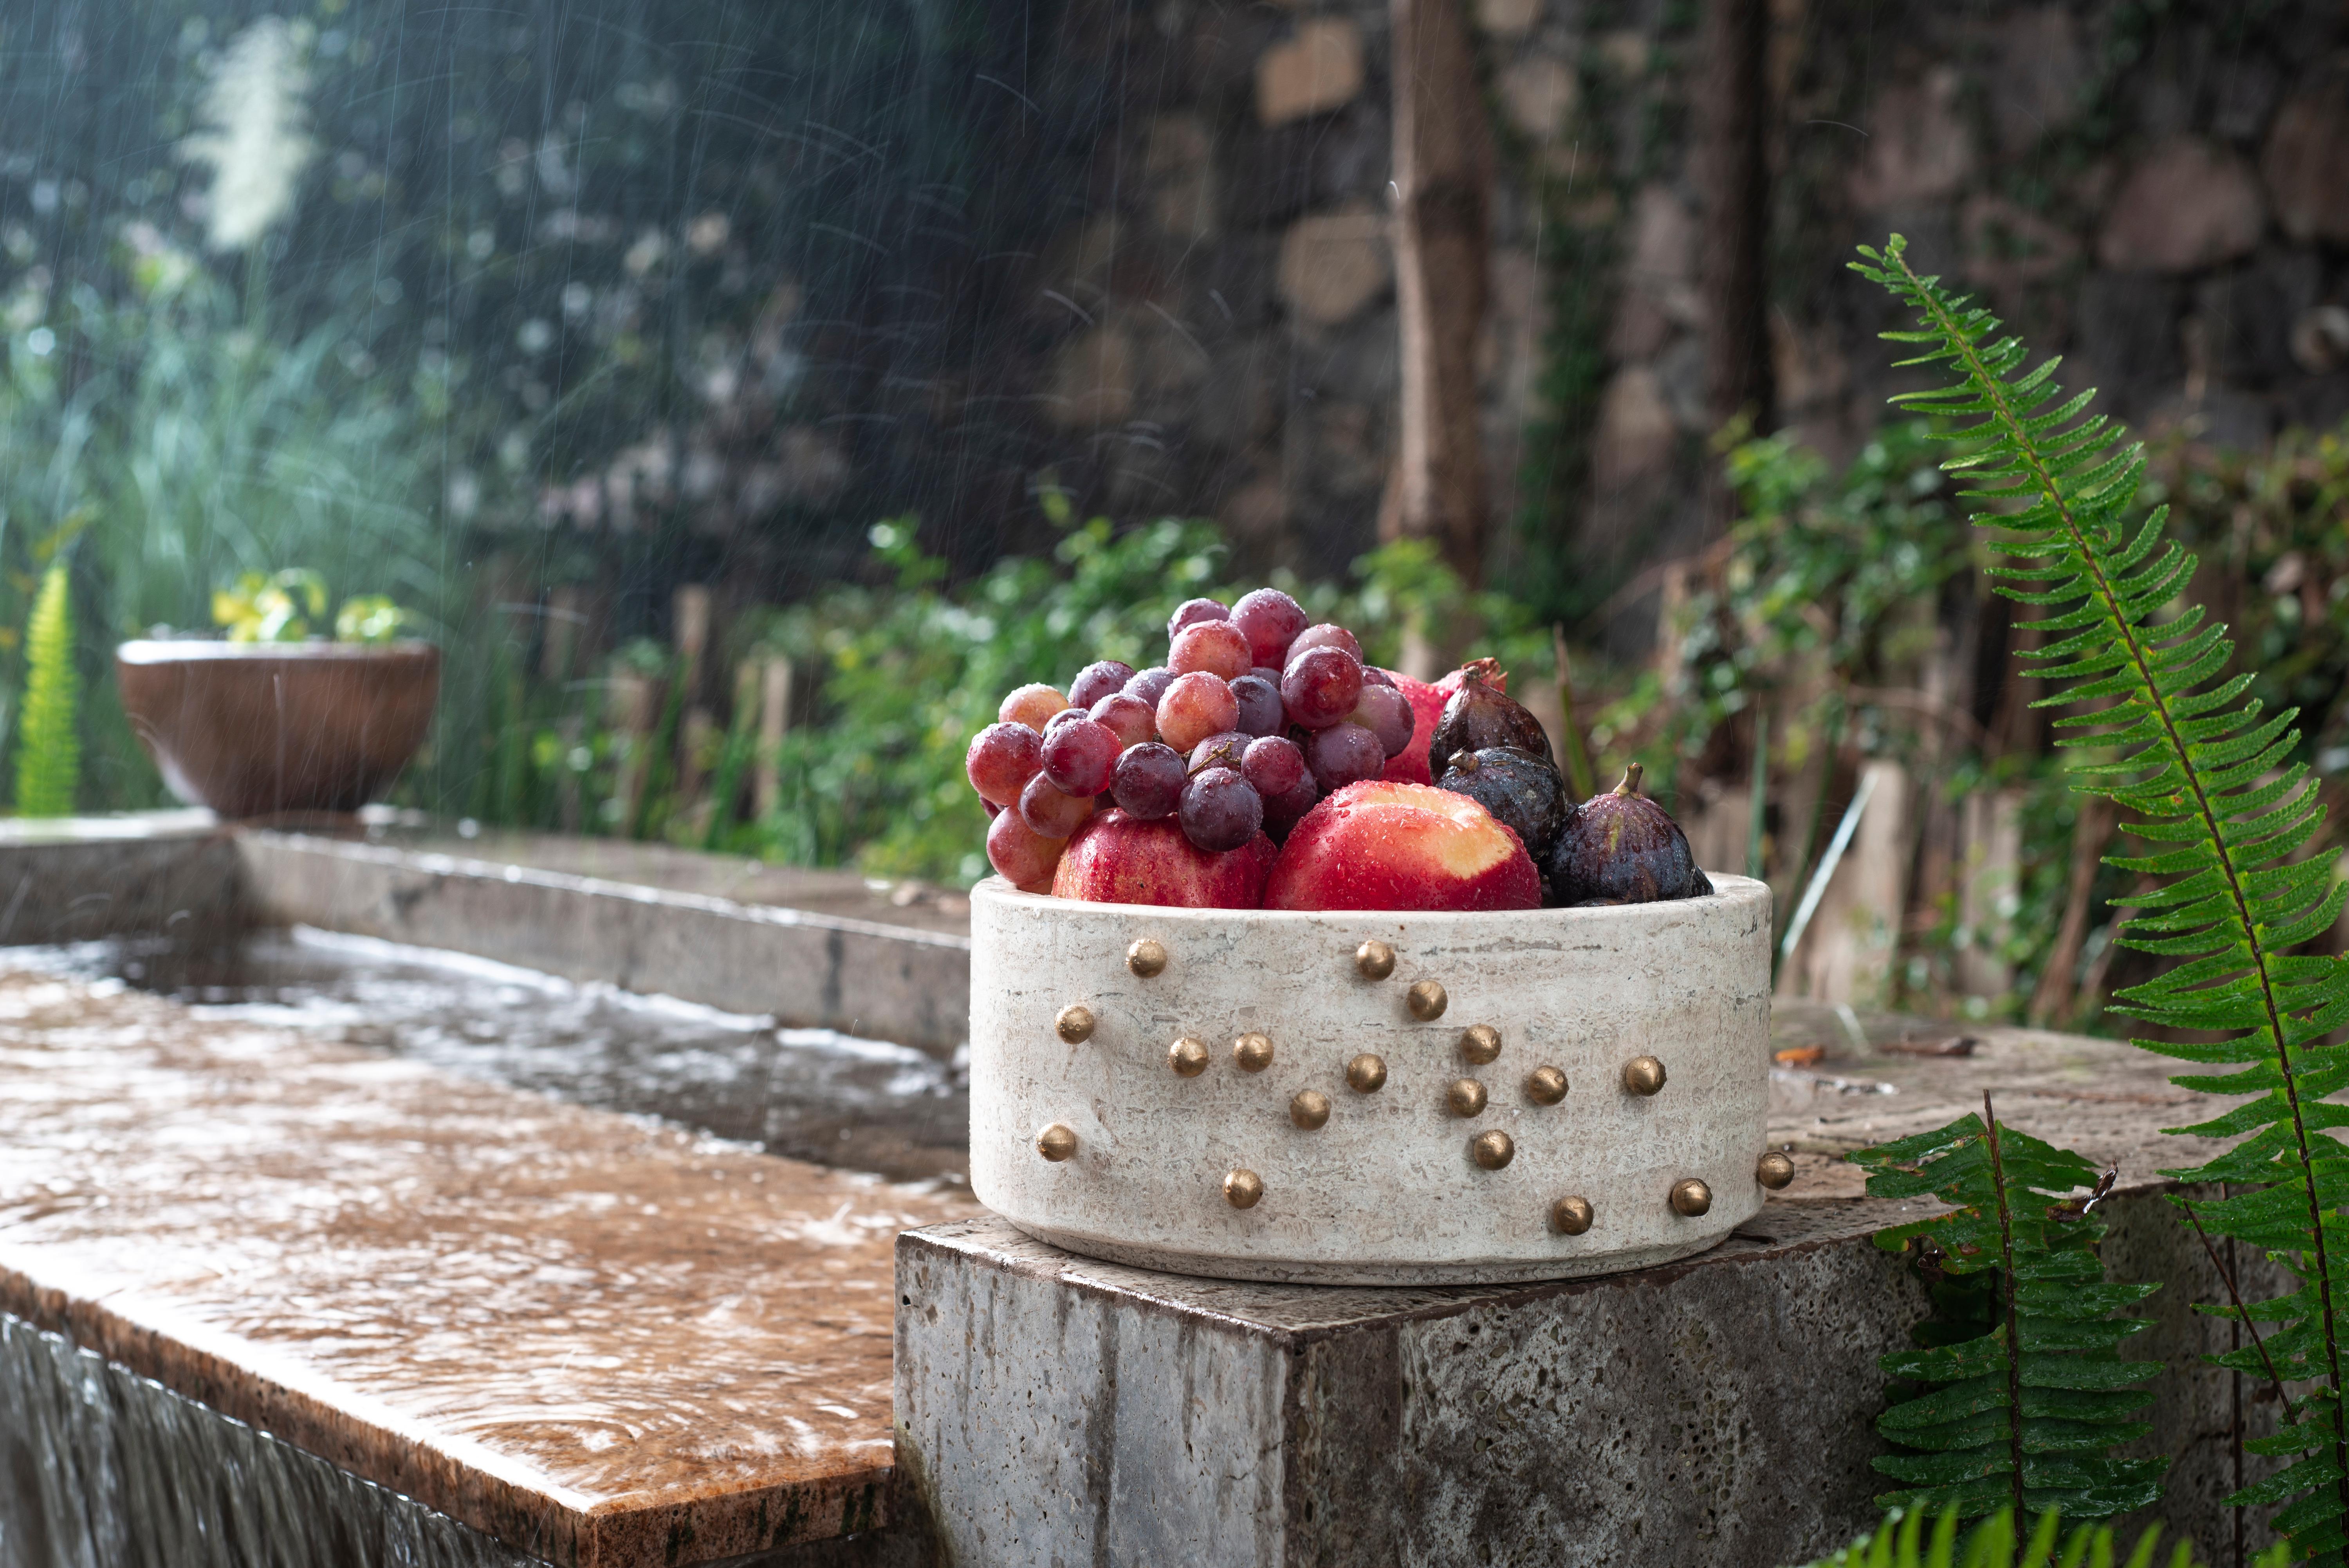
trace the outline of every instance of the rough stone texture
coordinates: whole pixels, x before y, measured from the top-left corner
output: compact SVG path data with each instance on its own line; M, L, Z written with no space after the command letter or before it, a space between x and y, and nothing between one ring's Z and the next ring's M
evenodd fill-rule
M1348 321L1392 286L1393 267L1388 218L1364 202L1355 202L1333 212L1301 218L1289 228L1281 244L1278 264L1278 286L1281 297L1302 319L1326 327Z
M2178 139L2154 150L2133 169L2112 204L2098 238L2097 257L2107 268L2189 273L2247 254L2257 246L2265 220L2259 189L2249 165L2234 155L2193 139Z
M1267 50L1257 64L1256 81L1257 119L1268 128L1336 109L1361 94L1364 84L1364 54L1361 31L1353 21L1342 16L1311 16L1299 21L1291 38Z
M237 854L233 835L218 828L209 812L191 811L57 820L16 819L0 823L0 944L85 940L106 936L169 932L189 935L223 931L238 919Z
M1753 1164L1763 1151L1770 897L1764 884L1723 875L1717 897L1616 909L1431 914L1208 910L1078 904L1020 894L994 878L974 889L971 1054L972 1189L984 1204L1030 1232L1101 1257L1224 1277L1375 1283L1537 1278L1661 1261L1712 1244L1760 1206ZM1583 1236L1556 1235L1547 1222L1551 1203L1571 1194L1589 1200L1597 1220ZM1670 1076L1661 1093L1642 1098L1621 1086L1624 1064L1645 1054L1661 1058ZM1443 984L1450 1002L1439 1020L1419 1023L1405 1010L1406 989L1427 979ZM1488 1171L1470 1158L1470 1138L1496 1128L1515 1139L1514 1158ZM1499 1031L1499 1059L1477 1067L1459 1054L1462 1031L1479 1023ZM1563 1069L1571 1090L1559 1105L1537 1105L1521 1085L1543 1064ZM1210 1066L1187 1079L1168 1069L1169 1045L1186 1035L1209 1044ZM1371 1095L1349 1088L1346 1064L1361 1051L1384 1057L1386 1085ZM1667 1201L1674 1182L1692 1176L1713 1189L1711 1211L1686 1218ZM1132 942L1159 940L1170 956L1163 975L1136 978L1123 961ZM1273 1042L1271 1064L1254 1074L1234 1065L1232 1041L1253 1030ZM1356 971L1355 949L1371 938L1392 944L1394 972L1375 981ZM1310 1088L1331 1102L1326 1125L1308 1131L1290 1123L1290 1096ZM1485 1085L1490 1100L1472 1116L1447 1110L1446 1085L1465 1076ZM1075 1157L1056 1164L1040 1158L1033 1140L1056 1122L1076 1134ZM1262 1200L1237 1210L1219 1189L1235 1168L1262 1178ZM1094 1015L1090 1037L1072 1044L1055 1033L1055 1016L1079 1003Z
M895 925L492 860L292 834L250 833L237 847L254 915L275 923L299 922L425 946L458 949L578 980L600 980L631 990L671 994L740 1012L771 1014L786 1024L832 1028L949 1054L964 1041L968 1017L968 939L947 931Z
M2349 245L2349 67L2335 62L2320 68L2307 87L2289 99L2275 118L2261 161L2261 171L2279 222L2288 234L2300 241L2319 239Z
M1875 1518L1872 1420L1886 1397L1875 1357L1899 1347L1925 1306L1914 1278L1865 1239L1890 1205L1774 1200L1733 1238L1699 1259L1631 1273L1509 1290L1369 1291L1229 1284L1135 1271L1055 1251L992 1218L909 1233L899 1241L896 1373L900 1530L926 1532L940 1562L1018 1565L1095 1561L1249 1565L1478 1563L1661 1568L1776 1568L1845 1543ZM2163 1516L2209 1551L2226 1540L2233 1381L2198 1359L2225 1344L2226 1325L2182 1310L2220 1288L2192 1239L2154 1198L2138 1196L2115 1205L2115 1259L2169 1282L2177 1305L2131 1353L2168 1361L2159 1438L2178 1457Z

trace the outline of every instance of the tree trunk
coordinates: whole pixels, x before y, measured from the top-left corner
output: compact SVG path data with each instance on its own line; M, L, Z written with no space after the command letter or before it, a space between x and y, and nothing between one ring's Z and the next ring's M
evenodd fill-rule
M1765 58L1769 22L1767 0L1710 0L1706 11L1702 88L1698 99L1701 178L1706 221L1700 271L1708 311L1707 416L1715 431L1744 413L1757 433L1767 432L1775 420L1764 255L1769 195ZM1734 498L1716 463L1707 465L1706 521L1717 529L1734 519Z
M1461 0L1392 0L1393 166L1397 197L1395 243L1401 362L1399 507L1402 534L1437 539L1448 562L1471 587L1481 583L1487 507L1475 358L1486 304L1492 154L1470 36Z

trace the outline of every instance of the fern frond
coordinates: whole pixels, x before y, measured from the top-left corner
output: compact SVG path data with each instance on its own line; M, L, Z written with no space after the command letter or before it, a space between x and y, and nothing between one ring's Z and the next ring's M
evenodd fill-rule
M1954 1511L1942 1513L1929 1538L1924 1533L1929 1516L1923 1511L1894 1509L1878 1530L1833 1555L1809 1564L1806 1568L2082 1568L2083 1564L2109 1565L2116 1560L2113 1527L2080 1525L2065 1532L2054 1511L2042 1514L2028 1539L2018 1543L2011 1511L2003 1510L1979 1524L1961 1542ZM2125 1568L2154 1568L2162 1527L2149 1524L2125 1560ZM2190 1542L2180 1539L2163 1561L2168 1568L2202 1568ZM2287 1568L2288 1552L2281 1542L2253 1560L2252 1568Z
M78 677L74 665L74 639L67 567L59 560L46 572L26 628L27 680L18 735L15 803L21 815L39 817L66 816L73 813L79 782Z
M2342 1432L2344 1257L2349 1255L2349 1151L2326 1133L2349 1118L2323 1097L2349 1085L2349 1047L2332 1037L2349 1022L2349 971L2340 960L2289 955L2338 918L2349 888L2333 888L2326 857L2304 856L2324 823L2314 779L2290 760L2300 742L2292 711L2266 714L2241 677L2226 678L2233 645L2199 607L2174 608L2198 566L2194 554L2164 538L2162 508L2131 520L2145 460L2119 425L2086 412L2089 393L2064 399L2052 358L2029 368L2026 350L1987 310L1912 269L1899 235L1852 265L1917 311L1918 329L1884 335L1919 351L1901 364L1933 367L1956 379L1893 400L1941 420L1964 453L1946 465L1963 474L2002 564L1992 570L1999 592L2054 611L2027 673L2065 683L2042 705L2064 705L2057 744L2096 752L2095 762L2074 767L2075 786L2108 797L2137 818L2123 825L2151 851L2106 860L2158 879L2113 940L2174 961L2154 979L2116 993L2115 1011L2168 1031L2217 1035L2195 1045L2140 1038L2139 1047L2231 1070L2179 1075L2172 1081L2200 1092L2252 1097L2184 1133L2242 1140L2213 1161L2164 1173L2187 1182L2230 1181L2243 1189L2198 1210L2209 1229L2285 1256L2300 1283L2284 1296L2246 1306L2245 1316L2281 1325L2266 1341L2283 1377L2311 1386L2282 1429L2261 1447L2297 1461L2234 1500L2239 1505L2286 1502L2274 1520L2302 1555L2340 1553L2349 1516L2349 1447Z
M1930 1388L1878 1417L1878 1432L1909 1451L1878 1457L1875 1468L1909 1486L1878 1499L1889 1505L1974 1516L2057 1509L2089 1519L2129 1511L2157 1501L2166 1460L2111 1459L2106 1450L2151 1430L2133 1417L2152 1397L2141 1386L2160 1365L2120 1359L2118 1345L2150 1323L2114 1316L2159 1286L2107 1283L2095 1248L2105 1229L2086 1203L2062 1199L2076 1188L2097 1188L2098 1175L2085 1158L1998 1124L1986 1096L1983 1113L1848 1157L1868 1170L1870 1197L1906 1199L1933 1195L1956 1211L1879 1231L1878 1247L1915 1252L1931 1282L1985 1275L1992 1288L1989 1319L1972 1318L1973 1338L1920 1333L1920 1349L1881 1357L1882 1370Z

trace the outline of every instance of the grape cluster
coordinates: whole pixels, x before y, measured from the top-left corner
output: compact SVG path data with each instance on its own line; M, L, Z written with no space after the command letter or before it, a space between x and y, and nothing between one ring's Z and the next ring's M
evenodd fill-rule
M967 775L990 809L988 856L998 872L1030 890L1048 885L1068 838L1096 811L1114 806L1138 819L1174 818L1190 844L1210 854L1237 848L1261 831L1279 841L1324 794L1376 776L1411 743L1415 714L1386 672L1366 664L1357 638L1335 624L1312 625L1298 602L1278 590L1260 587L1229 607L1210 598L1189 599L1170 617L1167 662L1138 671L1114 659L1087 665L1063 691L1045 684L1023 686L1004 698L997 722L979 732L966 753Z

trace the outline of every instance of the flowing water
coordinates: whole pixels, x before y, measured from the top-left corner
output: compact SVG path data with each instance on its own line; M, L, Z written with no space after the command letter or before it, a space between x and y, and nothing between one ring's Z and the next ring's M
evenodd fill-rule
M968 1106L960 1068L911 1049L551 976L452 953L299 929L254 933L230 949L199 950L120 942L10 950L9 960L88 978L116 978L184 1003L194 1016L262 1021L416 1059L450 1071L623 1113L660 1116L783 1155L906 1180L965 1181ZM461 1523L0 1313L0 1568L520 1568L535 1563Z
M773 1021L557 977L460 954L296 927L254 933L232 947L198 949L114 942L47 950L47 961L90 977L111 975L189 1004L198 1016L247 1017L429 1062L454 1072L622 1113L654 1115L761 1147L769 1153L907 1180L934 1179L957 1185L967 1179L968 1097L962 1071L913 1048L823 1030L776 1028Z
M535 1568L536 1560L509 1550L467 1526L43 1332L0 1313L0 1568Z

